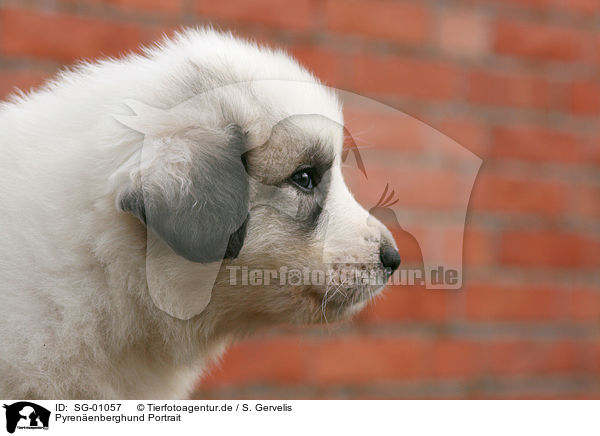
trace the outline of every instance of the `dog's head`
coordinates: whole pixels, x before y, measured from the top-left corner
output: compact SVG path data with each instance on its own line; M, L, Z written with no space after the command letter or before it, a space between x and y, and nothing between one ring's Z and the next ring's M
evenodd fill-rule
M232 325L243 325L287 322L300 323L329 321L353 314L382 289L390 273L399 266L400 259L390 232L355 200L344 183L342 168L344 131L340 105L335 95L316 81L257 81L218 87L168 109L162 110L135 102L127 102L137 115L118 119L144 134L144 144L130 160L127 180L117 197L118 208L136 216L148 228L147 263L148 285L162 309L184 319L205 311L219 312ZM183 300L173 304L173 295Z

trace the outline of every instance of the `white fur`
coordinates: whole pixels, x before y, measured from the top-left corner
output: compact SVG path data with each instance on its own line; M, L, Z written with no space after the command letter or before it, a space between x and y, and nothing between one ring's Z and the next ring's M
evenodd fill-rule
M147 291L150 285L167 292L192 291L198 268L160 244L150 260L158 263L162 277L147 278L146 230L142 223L117 207L119 195L139 177L134 165L142 147L143 135L118 121L120 116L134 116L136 102L167 111L180 105L174 116L155 120L153 127L160 135L194 126L201 138L222 135L222 127L233 122L244 127L256 145L264 141L273 122L293 114L317 114L342 125L341 107L333 94L283 52L265 49L211 30L188 31L139 55L78 66L35 93L16 96L0 106L0 345L0 396L7 398L184 398L209 361L214 360L231 340L265 325L281 322L319 322L317 306L300 289L275 289L250 290L243 298L224 284L216 287L206 310L190 321L173 318L155 306ZM365 223L368 214L356 203L342 181L339 161L332 170L332 200L327 206L333 226L327 237L330 244L320 249L327 257L348 255L348 241L359 237L353 257L372 259L383 234L390 236L382 226L368 227ZM284 243L294 237L265 211L252 215L243 249L235 263L251 264L259 258L274 266L314 257L308 243ZM191 157L194 141L188 148L165 149L164 175L157 167L157 184L187 183L181 169ZM198 95L218 85L250 83L248 92L236 87L197 99ZM342 130L320 128L339 156ZM301 83L295 91L272 79ZM350 306L345 314L358 310L362 303Z

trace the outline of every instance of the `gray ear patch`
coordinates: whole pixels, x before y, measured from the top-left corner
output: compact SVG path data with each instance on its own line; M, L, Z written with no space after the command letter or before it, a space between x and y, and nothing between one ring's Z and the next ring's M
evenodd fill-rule
M249 218L249 214L239 229L232 233L229 239L228 244L224 256L225 259L234 259L238 256L240 251L242 247L246 236L247 229L247 225Z
M146 218L144 202L144 197L141 189L137 190L129 190L120 195L119 202L119 206L121 210L126 211L131 213L143 222L142 223L146 224Z
M158 189L150 184L123 193L119 200L119 206L125 211L132 213L169 245L177 254L193 262L208 263L236 257L241 249L245 238L248 215L248 178L242 158L246 148L246 136L238 126L228 126L227 131L228 144L202 144L203 148L216 153L206 153L186 176L192 183L187 190L179 189L176 182L163 189Z

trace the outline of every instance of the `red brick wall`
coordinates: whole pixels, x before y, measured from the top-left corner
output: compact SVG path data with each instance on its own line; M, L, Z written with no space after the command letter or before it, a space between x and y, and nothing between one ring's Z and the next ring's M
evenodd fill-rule
M271 330L233 347L197 390L196 397L371 398L507 398L600 397L600 37L600 2L596 0L373 0L258 0L252 1L162 0L0 0L0 95L6 95L15 85L24 89L42 82L62 65L76 59L119 54L181 24L213 23L270 44L287 48L329 84L377 98L432 125L482 157L484 162L472 196L464 241L465 285L462 291L429 291L404 287L392 288L354 323L325 328Z

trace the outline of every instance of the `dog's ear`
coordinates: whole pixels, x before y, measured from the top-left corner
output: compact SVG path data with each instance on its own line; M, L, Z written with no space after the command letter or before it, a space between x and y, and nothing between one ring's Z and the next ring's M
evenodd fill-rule
M246 136L238 126L233 125L226 128L225 132L202 134L189 138L153 139L146 136L142 153L153 155L145 165L143 156L137 180L119 196L118 205L124 211L128 211L140 219L146 226L163 240L179 255L192 262L209 263L237 257L245 238L248 215L248 176L243 158L246 148Z

